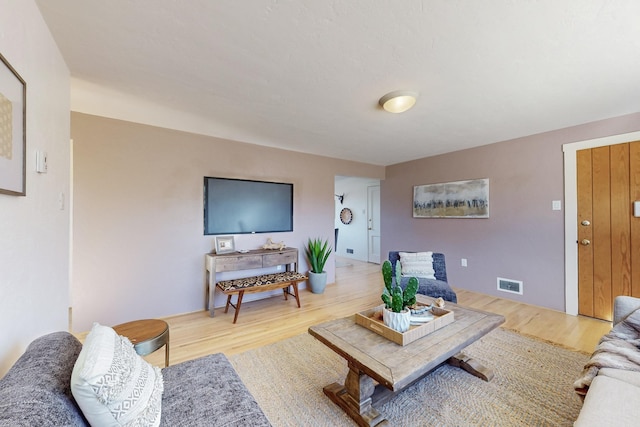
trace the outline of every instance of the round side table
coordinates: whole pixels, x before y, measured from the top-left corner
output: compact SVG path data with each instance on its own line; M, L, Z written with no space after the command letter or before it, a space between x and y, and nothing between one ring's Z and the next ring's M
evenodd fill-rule
M144 356L156 351L164 345L165 347L165 367L169 365L169 326L165 321L154 319L145 319L143 320L137 320L121 324L113 327L117 334L127 337L131 341L137 354Z

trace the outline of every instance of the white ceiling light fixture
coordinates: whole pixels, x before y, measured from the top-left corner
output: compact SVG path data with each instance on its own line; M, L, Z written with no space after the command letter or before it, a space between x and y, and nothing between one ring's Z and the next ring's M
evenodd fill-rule
M380 106L385 110L392 113L401 113L407 111L415 105L418 96L418 92L408 91L393 91L383 96L379 101Z

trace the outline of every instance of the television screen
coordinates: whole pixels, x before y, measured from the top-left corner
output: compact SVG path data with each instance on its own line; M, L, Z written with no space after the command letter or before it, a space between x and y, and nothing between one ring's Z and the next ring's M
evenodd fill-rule
M204 235L261 233L293 231L293 184L272 182L211 177L204 177Z

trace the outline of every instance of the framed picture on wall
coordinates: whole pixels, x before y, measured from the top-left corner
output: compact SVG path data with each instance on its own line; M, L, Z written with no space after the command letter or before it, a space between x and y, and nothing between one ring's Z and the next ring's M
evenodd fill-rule
M413 218L489 218L489 179L475 179L471 180L431 184L414 186L413 213Z
M233 252L235 251L235 245L233 236L216 236L215 239L216 253L221 254Z
M25 182L26 168L26 83L4 57L0 53L0 193L21 196L26 195L26 186Z

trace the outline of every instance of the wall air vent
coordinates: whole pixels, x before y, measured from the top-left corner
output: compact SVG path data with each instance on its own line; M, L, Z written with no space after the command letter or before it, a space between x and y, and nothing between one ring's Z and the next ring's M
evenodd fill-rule
M523 282L521 281L503 278L497 277L497 289L500 291L518 294L521 295L523 294Z

